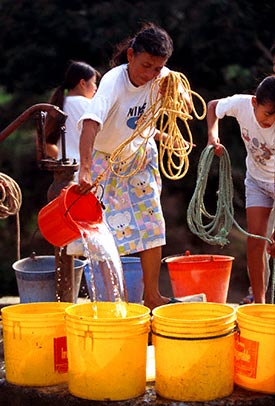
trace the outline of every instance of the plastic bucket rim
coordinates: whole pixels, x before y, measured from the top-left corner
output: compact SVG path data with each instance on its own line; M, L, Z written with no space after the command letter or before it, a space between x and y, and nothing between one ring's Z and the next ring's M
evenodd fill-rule
M249 323L260 325L268 325L275 326L275 306L274 304L270 304L252 303L254 304L249 304L243 305L237 308L236 311L237 318L241 321L243 320ZM265 308L271 315L274 311L274 317L270 317L264 318L259 316L255 316L255 314L246 313L247 308L248 309L252 311L256 309L260 309L264 310Z
M126 261L124 262L125 264L130 263L141 263L141 259L139 257L129 256L130 257L126 256L125 257L123 256L120 257L123 264L123 261Z
M9 313L13 313L17 315L22 314L27 317L32 318L43 315L52 315L50 316L59 315L66 312L65 311L66 307L68 307L72 304L69 302L34 302L30 303L22 303L6 306L1 309L1 313L2 315L6 315ZM61 310L57 309L55 311L49 312L49 309L46 311L37 312L33 313L29 313L23 312L25 308L25 311L29 306L29 308L34 307L39 309L39 307L43 308L47 307L45 306L50 307L59 306Z
M235 334L237 330L236 314L235 310L232 306L223 304L207 302L208 303L183 303L178 305L187 305L191 312L195 307L199 310L208 307L208 312L210 309L210 305L213 309L213 304L217 309L222 307L228 311L233 310L221 316L214 315L212 318L194 318L194 313L192 319L174 318L162 316L157 316L153 315L152 322L152 333L165 339L186 340L197 340L222 339L228 336ZM166 307L167 309L169 305L164 305Z
M164 263L176 262L175 260L180 258L183 259L190 259L190 263L195 261L191 261L197 259L201 259L201 261L196 261L198 262L220 262L223 260L233 261L236 258L232 256L213 254L214 255L208 254L193 254L187 255L184 253L180 254L176 254L168 256L164 258L162 258L161 262ZM215 258L219 259L215 261Z
M162 316L157 314L156 313L164 308L170 309L170 307L172 311L172 306L168 304L160 306L154 309L153 309L152 313L153 317L155 317L162 321L167 320L169 320L169 322L174 323L179 321L183 322L187 324L192 324L195 322L202 322L204 323L211 320L217 320L221 321L228 318L228 317L232 317L236 315L236 311L233 306L227 304L211 302L206 302L202 305L205 307L209 307L214 305L221 308L222 307L225 309L229 309L233 310L229 313L225 315L217 317L209 318L205 318L200 320L194 319L173 318L173 317ZM194 303L181 302L183 303L176 303L172 305L174 306L183 307L183 306L192 308L197 308L201 307L202 303L198 303L192 302Z
M143 305L136 303L126 303L126 306L131 306L132 308L136 307L137 308L144 308L144 312L136 315L123 317L104 317L94 318L93 316L79 315L71 313L76 307L80 309L82 307L88 307L87 305L99 304L99 306L104 305L110 303L114 305L114 302L88 302L90 303L74 304L65 309L65 317L69 317L75 320L78 320L96 323L97 322L101 324L103 322L108 323L112 323L118 320L124 320L125 322L129 322L140 319L142 317L150 319L150 314L151 310L147 307Z
M19 263L27 262L27 261L32 259L31 257L27 257L19 260L15 261L12 265L13 270L20 273L30 273L28 274L37 273L55 273L56 269L48 269L40 270L40 269L33 271L35 270L26 270L20 269L17 267ZM78 270L80 268L85 266L88 262L88 260L81 260L75 257L74 262L74 268ZM55 261L55 256L43 255L41 256L35 256L35 258L43 260L44 259L54 259ZM80 263L77 266L76 263Z

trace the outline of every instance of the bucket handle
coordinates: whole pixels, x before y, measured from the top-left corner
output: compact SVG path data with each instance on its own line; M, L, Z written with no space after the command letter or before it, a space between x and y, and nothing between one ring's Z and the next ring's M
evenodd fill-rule
M97 198L97 199L101 206L104 211L106 208L102 200L103 199L104 189L104 188L101 184L97 185L95 192L100 185L101 190L101 194L100 198ZM72 207L80 198L84 196L84 194L79 194L79 196L69 205L64 214L64 216L68 216L67 215ZM93 188L93 185L92 188L90 190L94 189Z
M185 251L185 253L172 255L170 256L164 257L166 258L161 259L161 263L166 263L167 259L180 256L188 256L190 255L190 251L186 250L188 251Z

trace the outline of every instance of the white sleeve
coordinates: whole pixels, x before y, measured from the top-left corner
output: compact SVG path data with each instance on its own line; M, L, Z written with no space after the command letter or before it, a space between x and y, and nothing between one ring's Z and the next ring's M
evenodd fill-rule
M89 106L85 112L80 118L78 122L78 127L80 131L82 130L83 120L90 119L96 121L99 125L101 130L103 125L103 124L107 117L117 96L114 86L110 85L110 80L106 80L102 79L99 87L95 95L90 102Z
M216 110L215 110L217 118L221 119L225 116L229 116L236 117L239 111L241 103L246 97L242 95L233 95L235 96L230 96L219 100L216 106Z

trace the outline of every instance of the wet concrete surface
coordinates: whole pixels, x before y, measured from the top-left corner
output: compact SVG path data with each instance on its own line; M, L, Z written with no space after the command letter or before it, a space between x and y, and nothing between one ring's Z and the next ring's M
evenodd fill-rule
M137 398L124 401L94 401L77 398L68 393L68 389L66 385L60 385L51 387L39 388L29 388L12 385L6 382L5 379L0 379L0 405L3 406L84 406L92 405L111 406L144 406L148 405L171 406L249 406L274 406L275 402L275 396L246 391L240 388L236 388L231 396L221 399L217 399L212 401L202 402L179 402L161 398L156 394L153 382L148 384L144 395Z
M80 398L70 395L67 384L62 384L54 386L42 387L29 387L10 384L5 378L4 350L3 345L1 323L0 326L0 406L86 406L90 405L113 406L146 406L150 405L169 406L258 406L275 406L275 395L255 392L246 390L235 386L233 393L229 396L221 399L216 399L211 401L199 402L190 402L176 401L162 398L156 393L154 381L148 381L145 392L143 395L136 398L123 401L94 401ZM9 304L1 302L0 308ZM108 377L106 377L106 386L108 383Z

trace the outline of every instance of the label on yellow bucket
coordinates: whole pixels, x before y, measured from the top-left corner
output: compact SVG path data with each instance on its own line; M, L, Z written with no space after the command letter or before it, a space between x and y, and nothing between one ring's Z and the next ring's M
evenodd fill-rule
M68 371L68 367L67 348L67 341L66 336L62 336L64 337L60 337L54 338L54 370L60 374L69 372Z
M236 334L235 345L235 373L251 378L256 379L258 359L259 342L244 338Z

